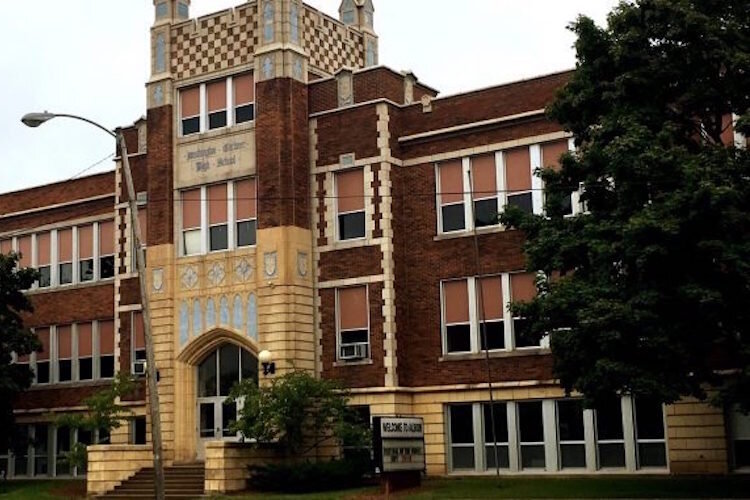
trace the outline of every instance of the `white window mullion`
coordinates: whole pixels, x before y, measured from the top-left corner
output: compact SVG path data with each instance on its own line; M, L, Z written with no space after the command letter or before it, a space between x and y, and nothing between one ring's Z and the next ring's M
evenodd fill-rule
M472 353L476 353L480 351L481 344L479 341L479 332L477 308L477 297L476 290L477 282L475 278L467 278L467 282L469 305L470 344L470 349Z
M49 326L49 333L50 337L49 340L50 344L49 363L49 377L50 383L58 383L58 365L57 361L58 357L57 334L57 326Z
M100 247L99 249L100 241L99 228L100 226L98 222L95 222L92 229L93 233L93 280L95 281L100 279Z
M510 274L505 273L501 275L501 280L503 303L503 313L504 335L506 350L511 351L515 349L515 337L513 334L513 325L512 314L508 309L511 303Z
M78 263L79 261L78 229L78 226L73 226L72 229L72 283L75 284L80 283L80 278L79 273L80 267Z
M36 269L38 265L37 237L36 233L31 235L31 266ZM14 238L15 242L15 251L18 251L18 243L17 238ZM38 286L38 281L34 281L36 282L32 285L32 289L37 289L39 285Z
M208 253L208 242L209 238L208 219L208 209L207 190L207 186L202 186L201 189L201 254L205 254ZM201 88L205 88L204 84Z
M199 120L199 132L205 132L208 128L207 96L207 91L206 84L201 84L199 94L199 113L200 111Z
M583 415L584 425L585 454L586 458L586 469L590 472L595 472L597 469L597 454L595 422L595 412L591 409L584 409Z
M72 341L71 350L71 381L75 382L79 380L79 371L78 366L79 362L78 351L78 324L76 323L71 325L71 343Z
M519 425L517 419L517 402L508 401L506 410L508 429L509 468L510 471L517 472L521 470L520 463Z
M100 351L99 328L99 321L93 321L91 329L92 341L92 379L97 380L101 378L100 365Z
M440 169L438 163L434 163L433 167L434 169L436 188L436 196L435 198L437 210L437 234L443 233L442 208L442 196L441 198L442 189L440 181Z
M235 232L236 226L236 218L235 209L236 203L234 202L235 196L235 182L229 182L227 185L227 201L228 205L227 210L227 227L228 249L233 250L237 248L237 244Z
M542 178L535 174L535 170L541 166L542 159L541 156L541 145L537 144L529 146L530 158L531 187L532 191L532 201L533 213L536 215L543 215L544 203L543 183Z
M59 277L58 268L59 264L58 253L58 231L53 229L50 233L50 247L51 251L50 266L50 282L52 287L59 285Z
M556 411L556 400L542 400L543 426L544 441L545 455L545 471L554 471L558 470L557 422Z
M228 77L226 81L226 90L227 98L226 96L227 108L226 112L227 114L227 127L235 125L234 101L233 82L233 77Z
M505 154L501 151L495 152L496 177L496 181L498 197L498 211L503 211L507 204L506 182L505 175Z
M475 470L481 471L485 471L484 450L484 434L482 430L482 408L480 403L476 403L472 405L473 428L474 432L474 454Z
M465 217L465 229L470 232L474 227L474 212L472 196L472 180L470 174L470 170L471 162L469 156L462 159L463 180L464 190L463 196Z
M637 468L636 449L635 442L635 428L633 420L633 399L629 396L623 396L621 399L621 407L623 422L623 430L625 453L626 469L629 471L635 471Z

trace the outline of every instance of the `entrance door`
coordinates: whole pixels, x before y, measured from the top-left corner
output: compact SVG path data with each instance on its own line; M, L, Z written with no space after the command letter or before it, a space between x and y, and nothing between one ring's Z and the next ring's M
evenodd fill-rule
M232 388L239 382L246 379L251 379L257 381L258 374L257 359L247 351L233 344L225 344L207 356L198 367L197 432L197 453L199 459L203 459L205 442L215 440L240 440L240 434L231 431L231 425L236 421L239 408L237 403L228 403L227 399Z

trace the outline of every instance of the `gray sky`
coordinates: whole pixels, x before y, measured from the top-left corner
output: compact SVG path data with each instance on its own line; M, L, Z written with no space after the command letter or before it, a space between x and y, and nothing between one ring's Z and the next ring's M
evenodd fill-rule
M0 10L0 152L0 193L70 178L110 154L114 146L110 138L87 125L68 120L56 120L36 129L25 128L19 121L24 112L45 110L83 115L110 127L129 124L145 113L145 82L148 77L148 32L153 19L153 0L53 0L17 1L3 0ZM617 0L374 0L376 30L380 37L380 62L397 70L412 69L420 80L447 95L574 67L573 35L565 28L581 12L602 23ZM199 16L240 4L243 0L192 0L191 16ZM306 0L310 4L335 17L341 0ZM110 159L87 173L112 169Z

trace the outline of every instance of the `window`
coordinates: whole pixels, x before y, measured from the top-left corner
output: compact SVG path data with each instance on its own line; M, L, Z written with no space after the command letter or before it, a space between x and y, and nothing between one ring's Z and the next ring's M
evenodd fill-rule
M38 283L40 288L50 287L52 283L51 264L51 254L50 233L40 233L36 235L36 242L37 250L36 254L37 268L40 274ZM19 250L23 251L22 248L24 238L19 238Z
M99 374L100 378L110 378L114 377L114 321L111 320L107 321L98 321L99 348Z
M234 93L234 115L235 124L238 124L254 120L254 79L252 74L246 74L233 77Z
M36 476L45 476L50 474L48 451L50 449L49 444L49 440L50 436L47 424L37 424L32 426L33 434L33 474Z
M36 384L46 384L50 382L50 327L45 328L38 328L34 330L42 346L42 350L35 353L36 360L35 365Z
M619 399L615 399L608 403L603 404L595 411L596 431L596 443L599 468L624 468L626 464L625 441L624 437L623 418L621 403Z
M467 229L466 224L466 218L464 200L464 178L462 162L458 160L439 164L439 186L438 188L440 208L441 232L446 233Z
M226 127L227 125L227 91L226 80L219 80L221 81L212 82L206 85L208 112L208 126L209 130Z
M521 402L517 404L518 411L520 458L521 469L545 469L545 439L542 401L535 401L533 402Z
M4 240L0 240L0 254L5 255L9 254L13 249L12 246L12 240L10 239L6 239ZM2 463L1 461L0 464Z
M58 275L58 281L60 285L70 284L73 283L73 260L72 237L73 233L72 229L67 229L63 230L57 230Z
M467 279L443 282L443 295L444 333L446 353L472 352L472 330L470 318L469 299L469 291Z
M510 275L510 282L511 302L530 302L536 295L535 275L530 273L516 273ZM540 347L540 343L529 338L526 332L526 328L527 324L525 319L520 317L512 317L513 330L516 348Z
M729 416L730 424L731 451L732 463L734 469L745 469L750 468L750 415L743 414L738 410L730 412Z
M181 192L182 194L182 211L183 243L184 255L193 255L202 253L201 234L201 188Z
M517 148L504 152L507 196L507 201L508 205L515 206L528 213L533 213L532 178L530 151L528 147L521 148Z
M574 468L586 468L586 457L584 423L583 409L582 400L561 400L557 402L557 415L559 454L559 464L561 469Z
M229 249L228 226L227 222L228 218L227 184L225 183L208 187L209 217L209 247L210 251L217 251Z
M338 233L340 241L363 238L365 237L365 208L364 185L364 168L357 168L336 173L336 190Z
M14 454L12 461L13 462L14 476L16 477L29 475L30 455L29 451L32 446L26 446L23 451L18 449L19 453ZM15 431L19 436L19 442L28 442L32 437L32 426L18 425Z
M500 276L495 276L478 279L476 280L477 286L477 302L481 307L478 308L480 315L478 319L479 325L480 350L488 350L500 350L505 349L505 325L503 319L503 310L504 304L502 292L502 280Z
M494 403L494 405L488 404L482 404L482 412L484 435L485 470L496 469L496 458L500 469L508 469L510 464L507 407L506 403ZM493 419L494 421L494 434L493 431Z
M99 265L100 279L109 279L114 277L115 273L115 234L113 221L99 222Z
M666 449L663 406L660 402L647 400L636 400L634 406L638 464L639 468L666 467Z
M182 135L185 136L197 133L201 131L200 114L200 86L188 88L180 91L180 102Z
M131 419L130 424L130 444L141 445L145 445L147 442L147 435L146 416L139 416Z
M557 171L561 169L560 157L570 149L569 140L551 142L543 144L541 148L542 156L542 167L550 167ZM571 216L580 213L580 207L576 207L578 198L576 195L576 190L571 190L570 196L565 199L563 207L563 212L565 216Z
M56 476L64 476L71 475L72 473L66 454L71 451L72 437L72 430L68 427L58 427L56 430L56 450L55 454L56 464Z
M475 455L473 405L468 404L466 405L453 405L449 407L450 444L451 448L451 464L453 470L472 470L476 467Z
M78 244L78 273L80 282L87 282L95 279L94 258L94 250L93 225L79 226L77 230Z
M246 180L236 181L234 185L235 211L236 221L236 247L256 246L257 217L257 188L255 179L244 179Z
M181 135L186 136L234 125L254 121L254 100L255 96L254 79L252 72L243 74L186 88L180 90L180 105Z
M369 314L367 285L337 289L338 333L339 350L338 359L345 361L359 360L369 358Z
M497 225L498 221L497 217L499 212L497 174L497 170L495 160L495 153L491 154L478 156L471 159L472 190L474 223L477 228L481 227Z
M131 349L133 354L132 359L135 360L145 360L146 358L145 336L143 316L141 312L134 312L131 317L132 321L132 337Z
M56 327L57 339L57 382L67 382L73 380L72 367L72 330L70 325L60 326Z
M94 377L93 352L93 329L91 323L82 323L77 325L78 347L78 380L92 380Z

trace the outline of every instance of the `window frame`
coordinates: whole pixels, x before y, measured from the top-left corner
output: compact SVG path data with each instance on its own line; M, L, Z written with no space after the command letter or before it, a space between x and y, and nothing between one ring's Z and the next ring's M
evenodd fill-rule
M73 350L75 345L73 331L74 331L72 322L71 324L54 325L54 347L55 357L54 361L55 371L55 376L54 380L56 384L68 384L76 382L74 367L75 350ZM71 353L70 358L62 358L60 355L60 331L61 327L69 327L70 329ZM64 380L60 379L61 366L60 363L66 361L70 363L70 379Z
M233 241L234 249L251 248L257 247L258 215L257 176L253 176L234 180L228 184L232 186L226 191L229 193L231 188L230 205L231 213L229 219L234 219L234 234ZM255 189L255 196L254 200L255 206L255 217L251 217L246 219L238 219L237 212L237 196L236 183L245 181L253 182ZM239 240L240 234L239 225L245 223L252 223L253 221L255 224L253 232L255 233L254 239L255 243L251 245L240 245ZM233 244L230 241L230 246Z
M134 361L145 360L146 358L145 335L145 324L144 327L144 348L136 348L136 340L137 336L136 323L136 319L140 313L143 322L142 310L137 311L131 311L130 324L130 346L131 374Z
M372 360L371 318L370 303L370 288L369 284L355 285L335 288L335 310L336 332L336 362L349 364L367 362ZM352 329L341 329L340 313L341 309L339 291L345 289L360 288L365 287L365 298L367 309L367 343L348 343L344 344L342 341L341 333L350 332L362 331L362 328ZM356 359L344 359L341 355L342 348L346 346L359 346L364 345L367 351L366 356Z
M197 84L186 85L177 89L177 98L178 106L175 106L179 125L179 138L194 137L201 134L231 128L237 125L254 123L256 119L255 105L257 100L257 82L253 71L246 71L222 78L208 80ZM210 128L210 119L211 115L222 112L220 109L209 113L208 104L208 85L223 81L225 85L226 105L223 110L226 120L226 125ZM250 74L253 79L253 94L254 98L252 102L237 105L234 86L234 78ZM198 115L182 116L182 91L198 88L199 102L199 111ZM237 110L246 107L252 107L252 119L239 122L237 120ZM184 121L198 119L198 131L186 134L184 130Z
M335 171L333 177L333 186L335 207L335 241L338 243L362 242L368 240L367 215L367 185L366 177L367 171L365 166L347 166L346 168L342 168ZM357 170L361 170L363 175L363 209L343 212L339 208L339 199L338 176L349 172L353 172ZM362 214L363 218L362 236L351 238L342 238L341 230L342 228L341 217Z

